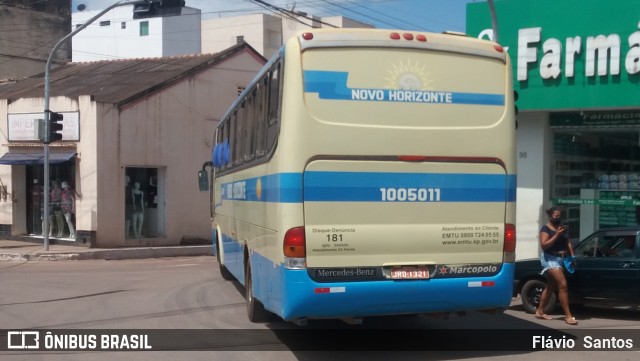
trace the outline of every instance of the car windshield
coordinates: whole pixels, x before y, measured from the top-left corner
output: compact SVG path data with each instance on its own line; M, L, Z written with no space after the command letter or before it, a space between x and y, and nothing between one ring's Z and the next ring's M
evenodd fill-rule
M629 232L600 232L596 233L577 245L574 251L575 255L579 257L598 257L621 256L628 256L633 255L636 242L636 232L631 231Z

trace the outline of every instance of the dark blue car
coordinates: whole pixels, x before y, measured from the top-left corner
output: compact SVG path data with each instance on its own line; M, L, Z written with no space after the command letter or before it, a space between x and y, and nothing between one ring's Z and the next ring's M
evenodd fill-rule
M640 227L602 229L592 234L573 247L576 258L576 269L574 273L570 273L565 270L571 303L595 303L612 305L616 306L621 305L640 307ZM539 303L541 293L545 286L546 282L545 276L540 274L542 269L539 258L516 261L514 280L514 298L520 293L524 309L530 313L534 313ZM557 295L553 295L545 313L551 313L556 306Z

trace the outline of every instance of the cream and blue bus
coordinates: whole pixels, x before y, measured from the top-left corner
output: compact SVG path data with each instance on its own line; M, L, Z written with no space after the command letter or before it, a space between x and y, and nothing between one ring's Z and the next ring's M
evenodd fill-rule
M458 35L372 29L325 29L302 32L288 40L245 89L222 118L215 132L211 194L213 246L224 279L236 279L245 286L248 318L257 323L273 314L302 325L309 319L341 319L358 323L367 316L461 312L466 310L503 311L511 302L515 253L515 202L516 186L515 116L510 59L499 44Z

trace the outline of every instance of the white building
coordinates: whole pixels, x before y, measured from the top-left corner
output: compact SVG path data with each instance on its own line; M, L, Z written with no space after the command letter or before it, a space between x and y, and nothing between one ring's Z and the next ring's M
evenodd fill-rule
M72 38L72 61L76 62L130 58L170 56L201 53L217 53L244 41L248 43L264 57L269 58L280 48L289 37L301 30L323 27L356 28L373 28L372 25L340 16L327 17L299 16L294 19L259 13L243 16L216 18L201 20L201 9L182 7L179 14L161 15L139 19L134 19L133 5L114 8ZM72 26L77 28L100 11L81 11L72 14Z
M134 19L133 5L115 7L72 38L72 61L76 62L133 58L163 57L201 53L201 10L188 7L181 7L179 15L160 16ZM102 10L73 12L72 17L72 25L74 29L99 13Z

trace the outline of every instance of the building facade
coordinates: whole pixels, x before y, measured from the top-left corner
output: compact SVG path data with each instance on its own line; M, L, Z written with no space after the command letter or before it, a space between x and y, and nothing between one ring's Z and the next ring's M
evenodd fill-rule
M38 141L36 119L43 118L43 77L39 76L0 86L0 130L0 177L2 189L0 200L0 237L42 237L43 222L50 222L50 237L87 246L106 247L175 245L196 240L210 241L210 207L207 195L199 192L196 182L197 171L211 158L213 131L219 119L237 96L237 89L247 85L266 60L245 42L217 54L76 63L70 63L51 71L50 109L63 115L63 140L50 145L50 180L43 179L43 143ZM43 197L50 197L51 210L43 210ZM44 181L50 181L50 195L43 194Z
M539 251L538 230L548 220L544 210L551 206L562 206L565 223L569 224L571 237L581 239L599 228L640 225L640 15L640 3L633 0L606 2L595 0L567 1L539 0L534 2L526 0L496 0L495 4L498 21L498 42L507 48L513 64L514 86L519 95L518 136L517 255L519 259L537 256ZM494 37L488 3L467 4L467 34L490 39Z
M293 36L296 32L311 28L331 27L346 28L372 28L373 26L351 19L340 16L307 19L306 17L286 18L265 14L252 14L252 15L229 17L206 19L202 21L202 43L201 48L203 53L213 53L234 45L242 41L246 41L266 58L270 58L286 41L289 37Z
M201 10L189 7L175 7L175 14L165 14L148 17L134 18L134 4L115 8L108 12L72 38L72 61L77 62L134 58L163 57L201 53ZM80 11L72 13L72 25L74 29L98 14L101 10L94 11ZM219 50L225 50L231 46Z

